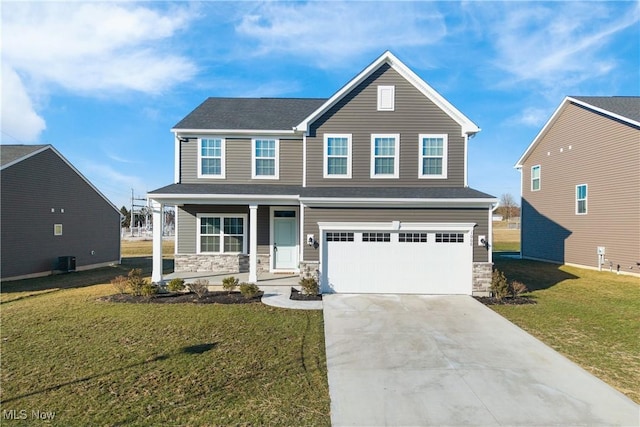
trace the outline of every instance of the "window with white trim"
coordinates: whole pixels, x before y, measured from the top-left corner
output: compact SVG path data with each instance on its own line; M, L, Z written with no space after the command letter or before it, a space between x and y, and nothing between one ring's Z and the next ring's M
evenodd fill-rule
M419 178L447 178L447 164L448 138L448 134L419 134Z
M199 141L198 164L199 162L198 173L198 177L211 178L225 178L225 140L221 138L202 138Z
M394 111L395 107L395 86L377 86L377 111Z
M399 148L400 134L372 134L371 139L371 178L399 178Z
M197 253L246 253L246 238L247 240L246 226L247 220L245 215L229 214L231 215L207 214L198 214L198 230Z
M583 215L587 214L587 184L576 185L576 214Z
M259 139L252 139L252 178L265 179L278 179L279 175L279 140L266 138Z
M536 191L540 190L541 184L541 167L540 165L536 165L531 168L531 191Z
M352 134L324 134L324 178L351 178L351 148Z

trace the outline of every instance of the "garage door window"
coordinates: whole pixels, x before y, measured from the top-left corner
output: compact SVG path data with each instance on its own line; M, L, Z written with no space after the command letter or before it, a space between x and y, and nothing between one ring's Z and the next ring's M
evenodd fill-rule
M399 233L399 242L406 243L418 242L422 243L427 242L427 233Z
M327 232L326 235L326 240L329 242L353 242L354 240L354 233L348 232Z
M365 242L390 242L390 233L371 233L365 232L367 233L362 233L362 241Z
M464 233L436 233L436 242L439 243L464 243Z

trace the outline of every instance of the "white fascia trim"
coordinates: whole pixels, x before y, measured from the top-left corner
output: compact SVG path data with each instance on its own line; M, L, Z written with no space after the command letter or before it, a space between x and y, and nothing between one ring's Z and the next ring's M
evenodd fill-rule
M278 203L284 205L299 205L299 195L278 195L250 194L246 195L230 194L167 194L153 193L155 194L148 194L149 199L161 201L166 204L182 205L187 204L231 204L235 205L254 204L273 204Z
M385 230L394 231L471 231L478 224L474 223L422 223L414 222L388 221L386 222L318 222L320 232L331 230L344 231L372 231Z
M252 136L259 135L290 135L299 134L296 129L280 130L271 130L249 129L174 129L176 128L170 130L178 135L179 134L187 134L210 135L214 134L217 135L248 135Z
M624 116L617 114L605 109L595 106L584 101L579 100L571 97L567 97L566 100L573 103L578 104L587 108L598 112L619 120L632 124L636 126L640 126L640 122L634 120Z
M462 131L462 135L476 134L481 129L465 116L430 86L389 51L386 51L377 59L344 86L320 107L294 128L300 131L307 131L309 124L326 111L369 76L384 63L387 63L402 76L446 113L461 126Z
M301 197L300 202L309 207L335 207L339 206L346 207L382 207L380 206L396 207L476 207L489 208L499 200L495 198L479 199L437 199L415 198L337 198L315 197Z
M177 134L174 133L174 183L180 183L181 161L181 143L179 139Z

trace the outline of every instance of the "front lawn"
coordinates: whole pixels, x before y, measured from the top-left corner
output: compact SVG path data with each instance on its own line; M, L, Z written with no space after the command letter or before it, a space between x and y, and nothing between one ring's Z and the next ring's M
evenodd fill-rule
M636 277L619 275L609 272L601 272L540 262L512 259L494 256L495 267L504 272L508 280L520 280L533 291L529 294L538 304L510 306L506 305L492 306L494 310L640 404L640 280ZM517 360L512 362L517 367Z
M322 312L277 309L259 303L235 305L201 304L134 304L99 302L97 298L116 292L110 284L81 286L77 281L83 277L90 282L91 273L84 272L51 277L56 281L49 289L44 284L46 278L3 284L1 345L1 405L3 411L26 411L27 419L22 421L2 421L8 425L33 424L33 411L55 413L54 424L59 425L330 425L329 401L324 344ZM74 281L76 286L65 286L63 278ZM110 270L100 269L97 274L107 275Z

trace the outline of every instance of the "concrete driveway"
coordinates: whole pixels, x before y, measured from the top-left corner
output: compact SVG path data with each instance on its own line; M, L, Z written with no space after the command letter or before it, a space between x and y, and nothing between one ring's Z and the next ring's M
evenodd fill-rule
M358 425L363 426L418 426L435 425L458 426L606 426L611 425L640 426L640 406L469 296L366 295L344 294L340 295L325 295L323 300L329 387L331 400L331 419L334 426Z

